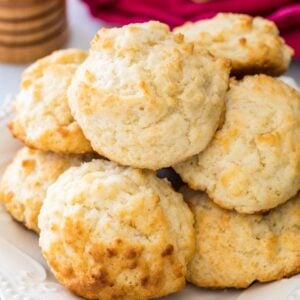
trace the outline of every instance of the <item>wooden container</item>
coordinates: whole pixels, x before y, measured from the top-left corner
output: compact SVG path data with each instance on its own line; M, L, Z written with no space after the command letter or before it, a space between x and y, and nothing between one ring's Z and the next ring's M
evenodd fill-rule
M65 0L0 0L0 61L11 63L28 63L46 55L57 49L61 48L66 41L68 36Z

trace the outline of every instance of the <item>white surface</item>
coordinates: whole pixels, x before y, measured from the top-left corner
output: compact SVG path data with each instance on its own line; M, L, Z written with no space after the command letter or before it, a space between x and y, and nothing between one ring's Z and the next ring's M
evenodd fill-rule
M11 219L0 205L0 300L60 300L79 299L69 293L56 283L41 255L38 245L38 239L36 235L28 231ZM287 279L269 284L256 284L244 291L228 290L230 291L215 291L200 289L190 286L180 293L164 298L166 300L259 300L300 300L300 276L296 276L290 279ZM3 169L20 146L18 142L11 137L7 130L5 125L9 117L3 119L3 113L6 109L1 109L1 105L7 97L5 96L17 93L21 72L26 66L17 66L0 64L0 177ZM94 21L89 18L86 7L76 0L69 0L69 11L70 15L69 20L71 31L71 37L67 47L76 47L87 49L91 38L101 25L98 21ZM292 74L296 82L300 83L300 62L294 62L289 73Z

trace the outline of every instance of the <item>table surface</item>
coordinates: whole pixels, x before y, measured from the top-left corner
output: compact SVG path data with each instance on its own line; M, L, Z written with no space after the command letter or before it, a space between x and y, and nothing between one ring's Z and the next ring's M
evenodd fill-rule
M90 41L99 28L104 25L101 22L90 17L86 6L82 4L80 0L67 0L68 6L68 10L70 30L70 37L69 41L66 45L66 49L71 47L76 48L88 49ZM20 80L20 76L22 72L27 65L18 65L0 64L0 106L4 102L6 95L13 95L17 93L19 86ZM285 75L290 76L300 85L300 61L293 61L289 69Z

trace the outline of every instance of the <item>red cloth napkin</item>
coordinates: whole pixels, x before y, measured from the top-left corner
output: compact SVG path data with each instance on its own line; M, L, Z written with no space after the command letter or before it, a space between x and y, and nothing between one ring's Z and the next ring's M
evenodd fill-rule
M254 16L260 15L272 20L276 23L280 30L281 34L289 45L294 48L296 57L300 58L300 0L294 0L212 0L207 2L199 0L197 1L205 3L197 3L191 0L81 0L90 6L90 10L92 15L110 24L118 25L122 25L130 23L144 22L150 20L158 20L169 24L171 28L182 24L187 21L194 21L212 17L219 12L223 12L246 13Z

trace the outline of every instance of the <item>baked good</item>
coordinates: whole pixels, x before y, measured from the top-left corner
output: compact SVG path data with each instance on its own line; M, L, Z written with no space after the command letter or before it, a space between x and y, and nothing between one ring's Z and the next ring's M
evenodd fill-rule
M279 32L276 26L273 22L260 17L253 17L243 14L219 13L214 18L193 23L189 22L175 29L175 32L183 33L189 41L197 41L214 55L218 57L225 57L232 60L232 74L240 76L247 74L265 73L270 75L279 76L287 70L294 51L290 47L286 45L283 39L279 36Z
M179 193L173 191L168 182L157 178L154 172L118 166L114 163L103 160L94 160L79 167L67 170L49 189L39 217L39 225L41 229L40 244L44 256L57 279L66 287L78 295L90 299L134 299L139 300L159 297L182 289L185 285L186 265L192 257L194 250L194 241L193 218L191 212Z
M247 76L241 81L232 80L226 98L226 112L224 125L216 134L212 142L202 153L183 163L175 166L175 170L180 174L183 180L193 189L206 190L213 201L225 208L234 209L241 213L252 213L271 209L293 197L300 188L300 93L280 80L264 75L256 76Z
M45 151L50 151L62 153L83 153L92 151L90 144L86 139L77 123L72 116L68 105L67 94L67 89L77 68L85 59L87 55L85 51L74 49L57 51L46 57L39 60L26 69L22 77L21 90L17 96L15 105L16 113L14 119L10 122L9 127L15 137L19 138L26 145L30 147Z
M94 150L100 154L120 164L141 168L156 169L169 166L184 160L204 149L211 139L218 125L224 106L224 94L227 89L229 70L229 62L224 59L216 59L203 49L199 49L194 43L186 43L181 34L175 35L170 32L167 25L152 21L141 24L132 24L121 28L101 29L92 41L89 57L79 68L75 75L69 90L69 103L73 114L86 136L90 140Z
M184 190L184 194L195 216L196 246L196 251L192 261L188 264L187 280L200 287L217 288L246 288L255 281L266 282L276 280L296 274L300 272L300 194L266 214L246 215L241 214L221 208L212 202L205 193Z
M0 200L5 206L7 210L12 216L16 220L23 223L29 229L39 233L37 222L38 216L48 188L64 171L72 166L78 166L88 158L81 155L60 155L48 152L43 152L38 150L34 150L24 147L19 151L11 164L7 168L2 178L0 185Z

